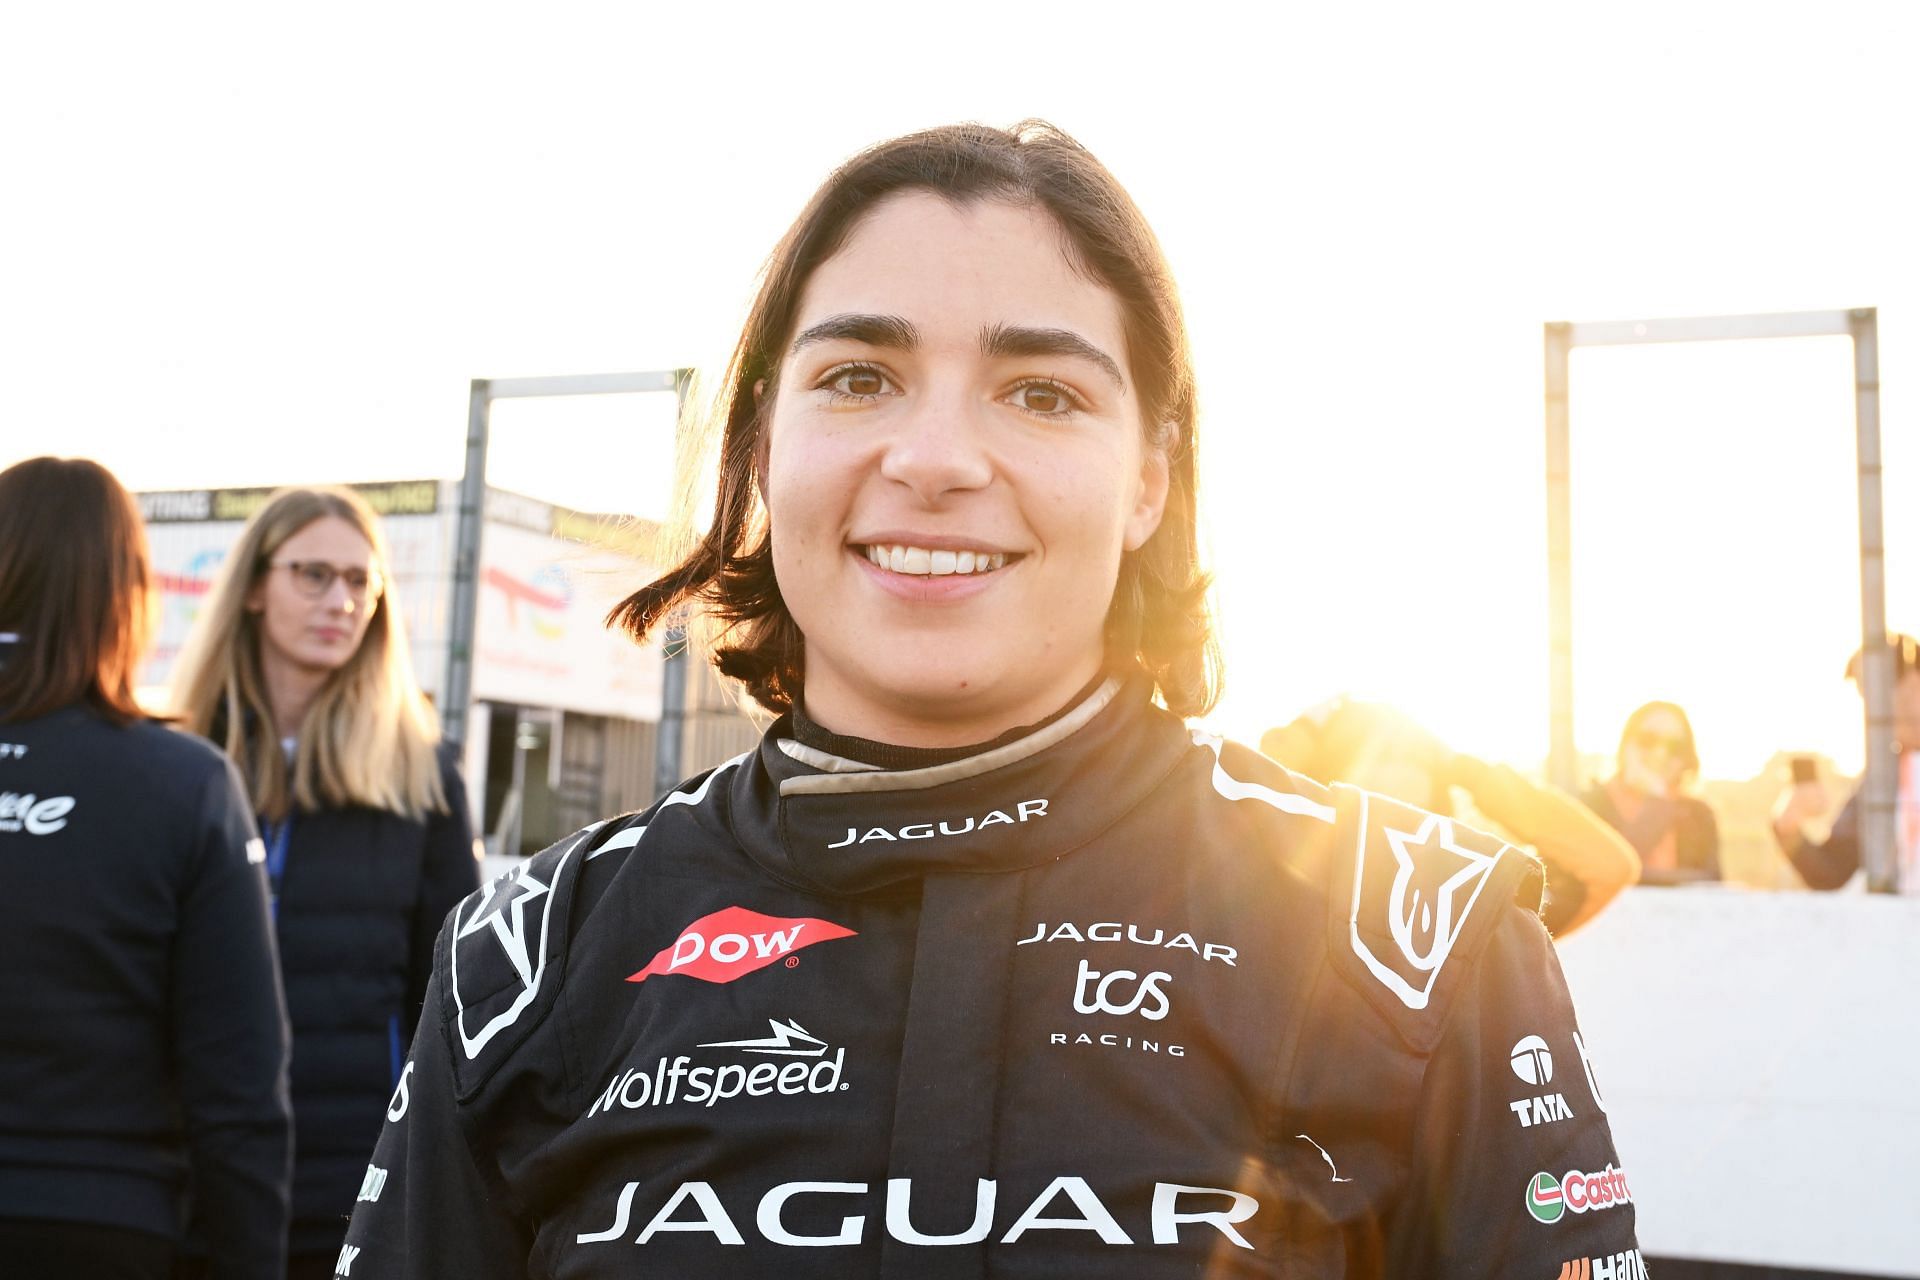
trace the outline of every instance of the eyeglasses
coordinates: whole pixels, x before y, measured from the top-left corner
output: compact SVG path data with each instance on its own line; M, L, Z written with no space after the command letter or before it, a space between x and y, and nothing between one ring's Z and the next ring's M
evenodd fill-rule
M352 567L341 568L323 561L285 561L272 563L269 567L290 570L295 588L304 596L316 598L325 597L337 579L344 582L349 597L359 603L383 594L384 582L378 571Z
M1661 734L1651 730L1641 730L1634 735L1633 742L1642 752L1650 752L1663 747L1668 754L1677 758L1682 757L1687 749L1684 738Z

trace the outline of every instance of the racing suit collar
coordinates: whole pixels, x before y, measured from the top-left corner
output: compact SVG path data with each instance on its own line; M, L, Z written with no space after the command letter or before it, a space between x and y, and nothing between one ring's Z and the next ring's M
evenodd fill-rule
M771 874L813 890L850 895L895 888L912 891L921 877L935 873L990 873L1024 869L1063 857L1108 829L1166 778L1189 743L1180 720L1151 703L1152 681L1143 671L1108 678L1065 713L1023 736L962 758L912 769L888 769L804 746L775 725L733 784L733 817L747 849Z

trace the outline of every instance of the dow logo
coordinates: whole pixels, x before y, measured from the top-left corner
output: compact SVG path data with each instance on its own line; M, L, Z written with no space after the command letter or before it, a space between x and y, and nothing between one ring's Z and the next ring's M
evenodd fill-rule
M1565 1213L1565 1202L1559 1180L1549 1173L1542 1172L1536 1174L1528 1185L1526 1196L1527 1209L1533 1218L1543 1223L1556 1223Z
M1553 1075L1553 1063L1551 1054L1545 1041L1536 1035L1528 1035L1516 1043L1511 1051L1510 1060L1513 1071L1523 1082L1535 1086L1543 1086L1551 1082Z

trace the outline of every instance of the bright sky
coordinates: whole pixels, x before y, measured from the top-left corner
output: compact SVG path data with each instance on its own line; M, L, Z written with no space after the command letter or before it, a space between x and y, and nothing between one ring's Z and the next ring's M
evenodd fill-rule
M1343 688L1394 700L1458 745L1531 766L1545 754L1546 645L1541 322L1877 306L1881 321L1890 621L1920 628L1920 248L1912 157L1920 104L1920 9L1905 4L1061 5L993 1L962 6L467 4L13 6L0 21L0 100L9 228L0 239L0 464L46 451L97 456L134 488L455 475L460 465L468 378L709 364L729 343L763 256L829 167L866 143L929 123L1046 116L1080 137L1122 178L1162 235L1185 296L1201 375L1203 483L1230 665L1219 726L1246 737ZM1674 697L1694 712L1710 774L1745 776L1777 749L1822 750L1858 765L1858 702L1838 674L1859 633L1847 343L1802 342L1581 352L1573 360L1578 721L1582 750L1609 753L1626 710L1649 697ZM576 506L659 514L669 434L664 410L577 402L501 409L492 482Z

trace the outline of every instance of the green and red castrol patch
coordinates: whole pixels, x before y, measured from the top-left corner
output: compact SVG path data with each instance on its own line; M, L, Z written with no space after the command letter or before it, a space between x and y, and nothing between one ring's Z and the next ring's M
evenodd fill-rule
M1559 1221L1567 1211L1582 1214L1632 1203L1633 1198L1623 1171L1610 1164L1602 1172L1584 1173L1574 1169L1559 1177L1546 1172L1538 1172L1530 1179L1526 1192L1526 1207L1534 1220L1549 1224Z

